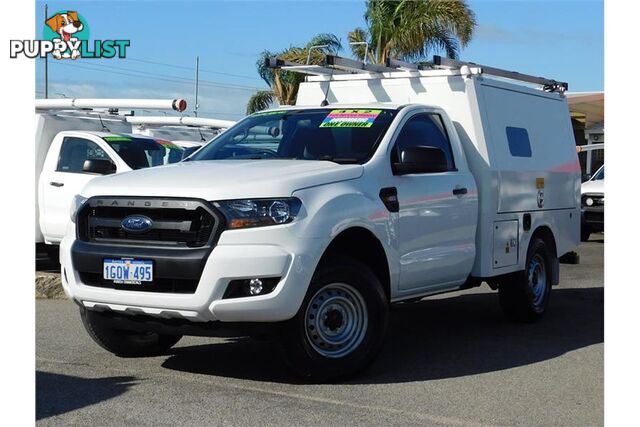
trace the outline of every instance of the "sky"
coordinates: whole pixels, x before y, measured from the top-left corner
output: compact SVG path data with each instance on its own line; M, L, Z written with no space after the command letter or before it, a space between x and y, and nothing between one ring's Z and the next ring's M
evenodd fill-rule
M49 60L49 98L68 97L186 98L191 116L195 102L195 57L200 56L199 116L236 120L243 117L248 98L257 90L268 88L258 76L255 63L262 50L278 51L293 45L303 45L317 33L334 33L346 44L346 34L355 27L364 27L364 0L228 1L70 1L47 1L50 16L58 10L76 10L88 21L91 39L130 39L131 43L125 59L107 59ZM460 59L568 82L571 92L604 90L604 7L602 1L588 0L561 1L529 0L509 1L477 0L468 2L476 17L478 25L472 40L460 53ZM44 97L43 60L36 60L36 98ZM36 3L36 38L42 38L44 26L44 1ZM349 56L346 48L339 54Z

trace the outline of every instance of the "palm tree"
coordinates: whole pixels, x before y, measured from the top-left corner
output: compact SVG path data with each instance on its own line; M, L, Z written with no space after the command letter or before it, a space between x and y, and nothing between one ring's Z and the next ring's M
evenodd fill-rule
M265 67L265 59L276 56L285 60L305 64L309 57L309 64L318 65L322 63L325 54L334 54L343 48L339 38L331 34L319 34L314 37L303 47L292 46L278 53L265 50L261 54L256 63L258 74L269 86L271 90L263 90L256 93L249 99L246 110L248 114L265 109L277 101L281 105L291 105L295 103L299 84L304 80L304 76L299 73L289 72Z
M356 28L348 34L349 42L368 42L367 60L372 63L384 64L387 58L393 57L407 61L424 61L428 53L438 49L444 50L448 57L457 59L460 48L469 43L476 25L475 15L464 0L368 0L366 4L365 18L368 29ZM352 54L361 60L365 58L365 46L361 44L351 44Z

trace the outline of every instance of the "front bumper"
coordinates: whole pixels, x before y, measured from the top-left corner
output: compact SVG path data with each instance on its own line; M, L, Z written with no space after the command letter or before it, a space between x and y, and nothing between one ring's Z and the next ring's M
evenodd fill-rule
M588 226L594 229L599 230L604 228L604 206L599 206L597 207L582 207L581 214L581 220L583 226Z
M218 244L206 255L193 253L183 258L162 255L161 249L134 248L122 245L115 246L93 245L78 241L69 235L62 241L60 251L63 288L68 296L89 310L111 311L123 314L139 314L169 319L175 318L199 322L275 322L289 319L295 315L300 307L320 255L326 243L318 239L313 242L292 237L286 230L287 236L285 245L278 246L265 243L263 239L255 239L261 244L236 244L232 238L225 245L224 232ZM83 282L80 271L88 269L102 271L102 258L129 257L154 260L156 271L166 272L178 269L187 277L195 277L200 269L201 273L197 278L197 287L193 293L158 292L116 289L88 285ZM256 296L222 299L229 282L236 279L249 279L254 277L281 277L280 281L270 293ZM274 231L268 231L271 238ZM259 234L261 230L251 230Z

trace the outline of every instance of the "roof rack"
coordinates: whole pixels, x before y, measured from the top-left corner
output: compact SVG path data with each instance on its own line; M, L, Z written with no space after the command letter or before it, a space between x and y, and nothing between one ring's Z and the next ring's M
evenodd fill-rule
M380 73L398 71L397 69L385 66L386 65L368 64L363 62L334 55L325 55L325 59L324 62L326 66L353 73Z
M532 83L542 85L544 90L548 92L552 92L556 91L560 92L564 92L568 90L568 83L521 73L482 65L471 62L467 62L443 57L437 55L433 57L433 62L434 66L449 68L454 68L458 69L464 66L479 68L481 73L484 73L499 77Z
M129 123L140 126L180 126L205 127L215 129L225 129L232 126L237 122L233 121L198 117L174 116L129 116L124 119Z
M568 83L487 66L474 63L445 58L437 55L433 57L432 63L423 63L415 64L388 57L384 65L371 64L347 58L340 57L335 55L326 54L322 65L299 64L274 57L265 59L265 67L306 74L331 77L342 74L377 74L404 71L421 71L439 69L459 69L465 66L477 69L477 73L482 73L494 76L541 85L544 91L562 93L568 90Z
M147 109L162 109L173 110L181 112L185 110L187 106L186 100L182 99L106 99L108 98L100 99L62 98L60 99L36 99L35 106L37 110L70 109L94 109L98 108L111 109L134 109L138 108Z
M349 74L343 71L337 70L323 66L306 64L301 64L280 59L275 57L265 58L265 67L276 69L281 69L286 71L297 72L304 74L315 75Z
M322 65L301 64L284 60L274 57L265 59L265 66L269 68L280 69L287 71L298 72L305 74L316 75L328 75L366 73L378 73L398 71L397 69L381 65L373 64L369 64L359 61L330 54L325 54Z

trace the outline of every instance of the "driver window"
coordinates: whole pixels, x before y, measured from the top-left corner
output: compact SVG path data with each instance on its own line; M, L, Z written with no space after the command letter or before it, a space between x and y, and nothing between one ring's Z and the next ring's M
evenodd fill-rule
M96 143L82 138L72 137L65 137L63 141L57 167L57 172L83 173L83 167L85 160L91 160L100 159L111 160L107 154Z
M445 154L449 170L455 170L455 164L453 158L451 146L442 118L439 114L427 113L429 114L418 114L412 117L406 122L396 140L396 144L392 154L397 159L398 153L405 148L417 146L430 146L440 148Z

